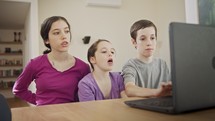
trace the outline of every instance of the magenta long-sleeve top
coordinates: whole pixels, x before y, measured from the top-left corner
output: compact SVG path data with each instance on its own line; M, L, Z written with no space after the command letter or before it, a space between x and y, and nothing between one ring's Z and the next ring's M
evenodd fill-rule
M41 105L54 104L65 103L74 102L78 101L77 90L78 92L78 82L86 75L90 72L90 68L88 64L79 59L75 57L75 65L67 70L62 72L58 71L54 68L52 66L48 59L47 55L46 54L37 57L31 60L17 79L13 88L13 93L17 96L26 101L36 105ZM36 85L36 92L34 93L28 89L30 84L33 82L31 81L34 81Z

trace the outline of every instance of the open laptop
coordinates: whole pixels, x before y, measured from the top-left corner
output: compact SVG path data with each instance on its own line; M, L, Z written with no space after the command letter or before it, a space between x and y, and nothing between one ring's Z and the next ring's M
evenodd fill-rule
M176 22L172 22L169 26L170 46L171 69L172 87L173 88L171 97L155 98L143 99L137 100L125 101L125 105L126 104L132 107L150 110L166 113L170 113L174 114L179 113L215 107L215 27L206 26L202 25L181 23ZM160 104L160 101L165 101L169 106L163 106L163 104ZM161 106L156 105L159 104Z

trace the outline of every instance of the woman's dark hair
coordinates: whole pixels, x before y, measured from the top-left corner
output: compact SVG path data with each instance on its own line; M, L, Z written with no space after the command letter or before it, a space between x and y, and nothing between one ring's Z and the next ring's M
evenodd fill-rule
M40 34L44 42L44 44L48 49L43 52L43 54L47 54L47 53L51 52L51 48L50 44L46 44L45 42L49 39L49 32L53 23L59 20L61 20L65 21L69 28L69 31L70 29L70 25L66 19L64 17L60 16L54 16L50 17L44 20L44 21L41 25L41 27ZM71 31L70 30L70 35L71 35ZM71 38L70 39L71 41Z
M149 27L154 27L155 31L155 35L157 38L157 29L153 22L149 21L150 20L141 20L137 21L131 26L130 31L130 35L135 41L137 36L137 31L141 29L143 29Z
M94 68L91 62L90 63L90 58L95 56L95 52L97 51L98 45L99 43L105 41L105 42L109 42L110 44L110 41L103 39L99 39L96 41L89 47L87 55L88 62L89 62L92 69L94 70Z

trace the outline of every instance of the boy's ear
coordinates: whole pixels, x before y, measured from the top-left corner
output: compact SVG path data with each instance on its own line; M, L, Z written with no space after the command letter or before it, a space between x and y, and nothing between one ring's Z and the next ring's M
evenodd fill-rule
M132 38L131 41L135 48L137 48L137 44L136 40Z

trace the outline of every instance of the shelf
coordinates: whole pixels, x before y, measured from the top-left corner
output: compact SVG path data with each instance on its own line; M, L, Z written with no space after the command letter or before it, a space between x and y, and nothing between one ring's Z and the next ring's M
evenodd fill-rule
M7 91L12 90L12 87L9 87L5 88L1 87L0 90L3 91Z
M22 51L23 51L23 44L21 41L17 42L13 41L0 41L0 78L0 93L4 95L7 98L11 98L15 97L13 93L12 92L12 88L15 82L15 81L21 73L22 72L23 64L23 55L24 55Z
M17 64L19 65L0 65L0 67L22 67L24 65L21 64Z
M22 39L21 34L19 35L18 33L22 33L20 29L20 31L15 33L14 30L3 30L3 31L0 42L0 93L2 93L7 97L14 97L14 95L12 93L12 87L16 80L22 72L23 68L23 62L25 53L23 53L24 48L23 47L24 41L22 41ZM8 35L11 35L11 37L6 36ZM16 35L18 34L18 39ZM16 38L16 42L15 40Z
M13 55L22 55L22 53L0 53L0 55L10 56Z
M0 78L17 78L19 76L0 76Z
M0 42L0 44L20 44L21 46L22 42Z

